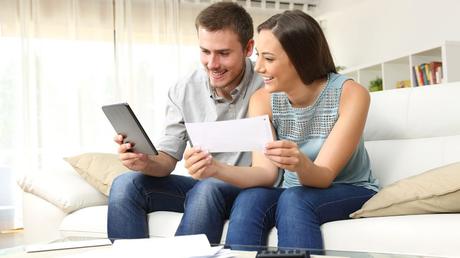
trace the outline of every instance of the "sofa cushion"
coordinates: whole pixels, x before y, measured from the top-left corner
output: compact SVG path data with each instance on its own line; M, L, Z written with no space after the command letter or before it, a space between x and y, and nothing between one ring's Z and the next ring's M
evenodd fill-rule
M60 173L41 173L27 174L21 177L17 181L18 185L22 188L24 192L30 193L43 199L54 205L66 213L70 213L83 208L98 205L103 205L107 204L107 197L102 194L90 185L72 170ZM43 212L39 211L42 216Z
M402 215L432 213L437 213L460 212L460 174L460 162L432 169L421 174L400 180L384 188L365 203L361 209L351 214L351 218Z
M460 236L460 214L456 213L451 213L447 214L428 214L395 216L379 217L343 220L325 223L321 227L325 249L330 250L339 250L384 253L393 253L393 255L387 254L376 254L372 255L366 254L356 254L356 257L409 257L401 254L406 254L417 255L417 257L459 257L460 252L458 246L458 240ZM326 252L326 256L335 254Z
M69 157L64 158L85 180L97 189L102 193L107 196L109 195L110 187L114 178L123 173L129 171L125 166L123 166L117 155L113 154L105 153L85 153L80 155Z
M61 237L70 239L75 238L81 237L92 238L107 238L107 215L108 205L101 205L99 206L85 207L69 214L63 219L60 225L59 229Z

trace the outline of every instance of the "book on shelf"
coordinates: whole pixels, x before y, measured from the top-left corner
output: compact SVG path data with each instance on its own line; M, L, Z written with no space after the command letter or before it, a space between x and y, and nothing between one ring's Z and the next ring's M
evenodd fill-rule
M417 70L415 65L414 67L413 65L412 70L412 76L413 86L415 87L419 86L418 79L417 81L418 76L416 70Z
M423 70L425 81L425 85L433 84L432 82L431 73L430 64L426 63L424 64L423 65Z
M430 69L431 75L433 79L433 83L431 84L438 84L442 82L442 62L434 62L430 63Z
M424 84L423 73L421 68L419 64L418 66L416 66L417 81L419 86L423 86Z

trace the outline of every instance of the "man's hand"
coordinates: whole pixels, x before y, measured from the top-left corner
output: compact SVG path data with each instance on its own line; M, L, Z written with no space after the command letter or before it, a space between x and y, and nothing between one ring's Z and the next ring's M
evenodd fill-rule
M278 167L283 169L287 169L294 172L298 172L307 164L306 159L308 160L308 157L303 154L299 149L296 143L291 141L283 140L278 141L274 141L267 144L264 151L265 155L272 163Z
M186 150L184 154L185 165L184 166L188 171L191 176L195 179L204 179L209 177L213 177L217 171L216 167L216 163L209 152L205 151L198 147L194 147Z
M125 138L121 135L116 135L118 136L115 136L114 140L119 146L118 148L119 158L123 165L129 169L135 171L145 171L148 165L149 159L147 154L130 152L132 145L129 143L123 143L123 138Z

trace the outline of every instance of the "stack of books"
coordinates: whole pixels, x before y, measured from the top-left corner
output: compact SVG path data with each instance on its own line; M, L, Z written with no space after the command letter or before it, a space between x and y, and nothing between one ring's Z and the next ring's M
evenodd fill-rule
M442 83L443 76L442 69L442 62L437 61L433 61L433 62L428 63L424 63L412 67L412 71L414 86L417 86L430 85Z

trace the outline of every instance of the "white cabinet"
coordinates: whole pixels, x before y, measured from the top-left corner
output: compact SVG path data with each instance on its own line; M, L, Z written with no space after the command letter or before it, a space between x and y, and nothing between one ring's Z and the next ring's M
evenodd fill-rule
M446 41L431 48L414 52L407 55L385 60L383 62L347 69L341 72L343 74L353 78L368 89L371 81L381 77L383 84L383 90L395 89L404 85L411 87L417 87L416 79L417 75L413 67L425 64L431 64L434 62L442 62L442 79L441 83L460 81L460 42Z

